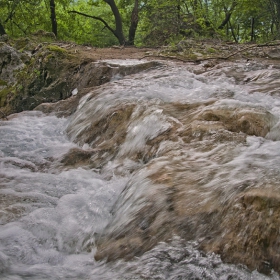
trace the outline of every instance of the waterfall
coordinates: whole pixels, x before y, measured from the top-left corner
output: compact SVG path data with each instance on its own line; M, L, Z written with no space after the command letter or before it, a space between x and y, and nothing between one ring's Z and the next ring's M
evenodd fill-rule
M279 67L266 62L233 62L221 63L209 69L204 66L171 62L160 62L141 72L131 71L131 75L120 75L116 69L142 64L138 61L127 60L123 61L106 61L112 64L116 73L108 83L93 89L81 99L75 112L66 118L36 111L17 113L0 122L0 279L230 279L279 279L278 235L280 207L279 171L280 161L280 97L279 90L280 80Z

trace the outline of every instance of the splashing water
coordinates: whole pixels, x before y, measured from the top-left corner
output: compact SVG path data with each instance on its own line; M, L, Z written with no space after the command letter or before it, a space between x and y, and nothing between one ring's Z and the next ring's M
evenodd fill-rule
M218 255L203 253L199 248L198 240L185 241L181 233L167 228L167 232L175 233L162 240L157 240L141 254L127 261L118 259L108 263L94 260L97 237L105 233L109 236L114 233L135 231L135 217L152 201L152 210L165 209L168 194L164 186L174 186L180 190L175 196L184 197L183 202L174 203L175 212L189 213L187 208L198 209L220 208L236 198L246 188L260 189L267 185L277 187L280 177L280 135L279 131L280 99L275 87L271 88L266 85L273 77L275 85L279 84L278 69L252 62L252 64L234 63L199 74L201 66L184 66L171 63L154 70L114 80L91 93L83 97L75 114L68 119L47 116L38 112L25 112L15 115L7 121L0 121L0 279L193 279L279 279L278 273L273 272L268 276L249 270L244 266L223 263ZM88 161L78 166L67 167L62 164L66 154L75 149L91 153ZM149 227L153 222L140 218L141 228ZM176 225L168 220L171 227ZM219 201L215 200L219 192ZM171 218L167 215L162 220ZM182 184L185 189L179 189Z

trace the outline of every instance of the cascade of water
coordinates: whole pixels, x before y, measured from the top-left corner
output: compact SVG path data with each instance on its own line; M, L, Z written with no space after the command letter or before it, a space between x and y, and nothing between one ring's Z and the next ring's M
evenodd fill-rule
M276 88L267 86L272 78L276 86L280 81L277 68L254 62L248 64L234 63L217 67L205 72L200 67L171 64L163 65L150 71L116 79L83 97L76 112L67 119L48 116L38 112L25 112L15 115L0 124L0 279L228 279L279 279L279 275L270 268L277 269L278 259L275 249L278 245L277 218L280 211L279 179L280 147L279 119L280 115L280 98ZM241 262L249 266L250 270L244 266L223 263L219 256L211 252L220 253L226 262ZM266 277L255 269L272 274ZM120 61L115 61L116 68ZM265 247L270 250L260 251Z

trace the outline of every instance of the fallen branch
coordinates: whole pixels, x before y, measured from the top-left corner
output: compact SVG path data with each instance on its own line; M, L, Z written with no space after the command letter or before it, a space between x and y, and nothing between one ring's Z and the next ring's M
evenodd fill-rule
M167 56L159 54L160 55L147 55L141 58L140 60L141 60L148 57L156 57L160 58L178 60L178 61L187 62L198 63L203 61L212 60L226 60L235 55L239 53L241 53L249 49L251 49L257 47L257 48L264 47L269 47L278 46L280 45L280 41L279 43L273 43L257 44L251 45L239 50L232 53L227 56L223 57L221 56L213 57L209 57L193 59L185 59L174 56Z
M197 60L184 59L174 56L159 55L161 54L157 55L146 55L140 58L139 60L141 60L148 57L154 57L166 59L171 59L180 61L185 62L200 62Z
M258 47L274 46L279 46L280 44L280 43L273 44L267 43L263 44L257 44L251 45L247 47L237 51L233 53L232 53L226 57L219 57L219 59L225 59L225 60L237 54L252 48L256 47L260 48Z

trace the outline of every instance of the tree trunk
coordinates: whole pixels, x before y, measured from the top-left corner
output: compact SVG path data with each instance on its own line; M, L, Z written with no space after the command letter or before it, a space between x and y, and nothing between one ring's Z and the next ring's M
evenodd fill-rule
M274 0L274 1L276 8L276 15L275 19L276 29L278 40L280 37L280 0Z
M121 46L126 44L126 41L123 33L122 24L122 20L118 9L116 5L114 0L104 0L110 7L113 13L115 20L115 24L116 28L115 33L116 31L116 35Z
M231 14L231 12L226 12L226 15L224 20L218 28L219 29L223 29L225 25L226 26L230 20Z
M255 41L254 27L254 23L255 23L254 17L252 17L251 20L251 42Z
M7 34L6 33L6 32L3 25L2 25L0 21L0 36Z
M57 23L56 19L55 4L55 0L50 0L50 5L51 17L52 31L55 35L56 37L57 35Z
M134 41L137 28L139 19L138 18L138 0L135 0L134 7L132 11L131 18L131 22L129 32L129 39L127 43L129 45L134 45Z
M231 18L232 13L234 10L234 9L237 5L237 1L235 0L233 0L231 7L228 10L226 6L224 7L225 17L225 18L221 24L218 28L219 29L223 29L225 25L226 26L227 25Z
M238 43L238 41L236 35L235 35L233 27L230 21L228 23L231 30L231 32L235 42Z

